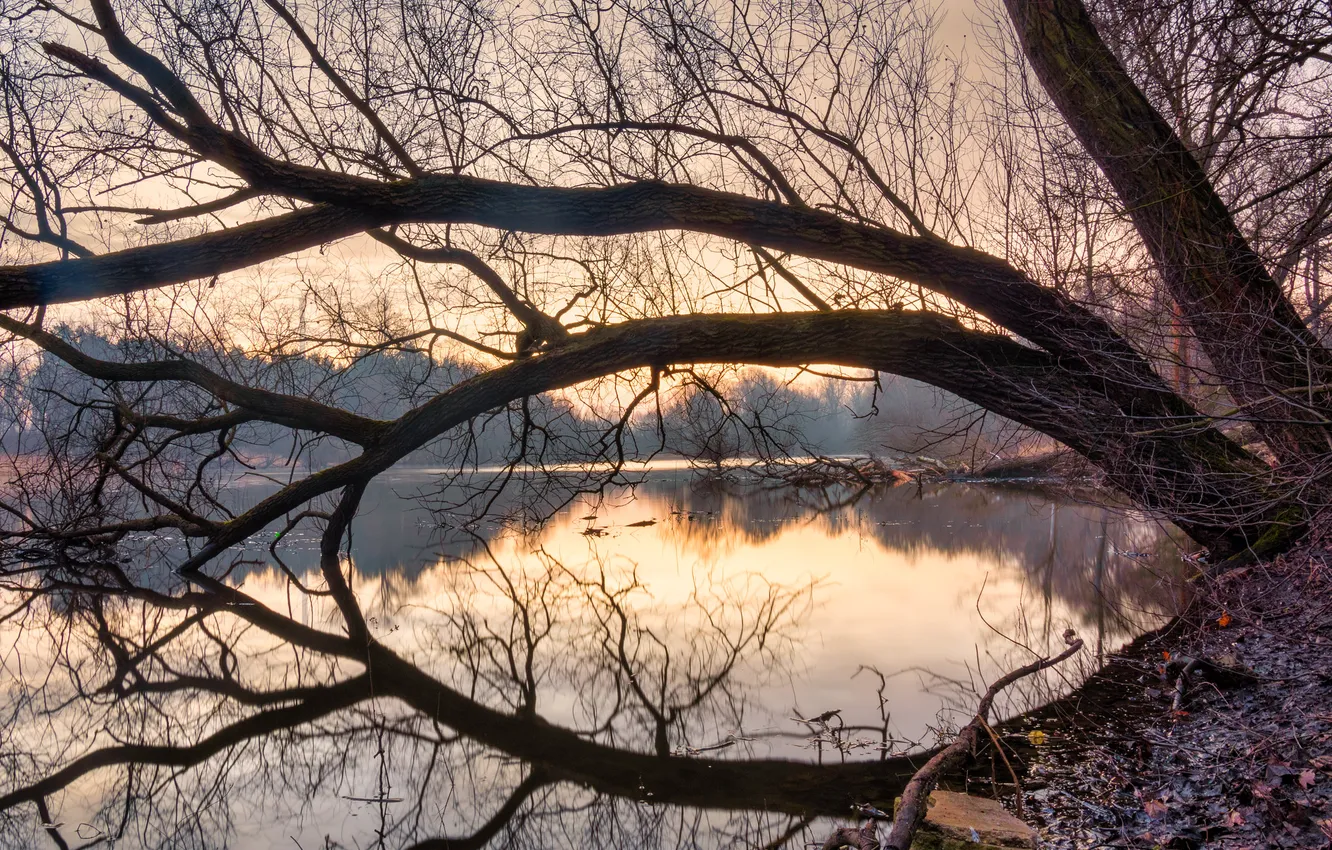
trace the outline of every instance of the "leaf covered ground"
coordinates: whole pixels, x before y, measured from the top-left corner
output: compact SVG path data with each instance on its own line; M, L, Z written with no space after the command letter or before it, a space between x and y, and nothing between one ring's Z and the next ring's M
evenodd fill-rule
M1273 562L1241 569L1199 583L1197 596L1187 615L1167 632L1138 642L1091 684L1095 711L1067 702L1032 722L1057 729L1029 763L1026 818L1040 829L1042 846L1054 848L1332 848L1332 549L1301 550ZM1180 672L1196 659L1181 698L1176 694Z

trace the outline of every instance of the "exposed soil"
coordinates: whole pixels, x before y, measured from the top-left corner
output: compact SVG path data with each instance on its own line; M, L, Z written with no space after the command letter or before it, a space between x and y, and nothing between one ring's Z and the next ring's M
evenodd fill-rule
M1332 845L1332 548L1294 552L1277 560L1200 581L1196 600L1187 614L1166 631L1141 638L1075 695L1023 721L1008 737L1012 741L1022 730L1042 730L1026 753L1026 819L1040 829L1042 846L1057 848L1121 847L1326 848ZM1182 670L1190 669L1181 697L1176 695Z

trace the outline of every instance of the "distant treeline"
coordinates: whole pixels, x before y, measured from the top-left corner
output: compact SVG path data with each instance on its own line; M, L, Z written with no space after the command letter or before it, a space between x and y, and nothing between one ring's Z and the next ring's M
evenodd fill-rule
M512 461L516 446L526 446L530 459L543 463L570 463L598 456L681 456L707 463L754 456L926 453L973 462L1013 443L1015 427L935 388L906 379L882 375L880 384L806 375L794 380L773 370L751 369L677 372L663 380L659 399L642 402L624 428L617 428L619 412L605 419L574 395L545 395L494 413L407 458L413 464L492 465ZM0 363L0 449L12 457L78 449L91 453L127 405L163 416L198 418L223 414L211 395L187 384L109 383L90 379L45 350L31 350ZM281 393L312 398L364 416L392 419L480 371L467 362L411 350L376 351L346 362L314 351L276 357L255 355L239 349L188 348L189 358L236 382ZM257 420L242 423L230 435L230 456L261 467L294 464L317 468L344 460L358 449L331 436L297 432L279 424ZM88 356L121 363L178 358L186 345L146 339L112 340L92 329L60 326L56 333ZM186 439L172 450L211 451Z

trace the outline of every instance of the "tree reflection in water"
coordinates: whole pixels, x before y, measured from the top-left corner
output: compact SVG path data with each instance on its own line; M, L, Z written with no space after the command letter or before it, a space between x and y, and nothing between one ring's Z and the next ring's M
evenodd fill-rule
M222 575L174 574L178 541L142 538L139 550L44 547L6 552L1 806L2 846L420 846L756 846L807 841L812 817L844 815L853 801L887 805L920 760L904 753L932 743L940 705L966 709L971 685L1028 655L989 626L1042 652L1069 625L1109 648L1155 623L1168 604L1169 542L1157 528L1095 507L1052 503L1037 494L967 486L889 489L834 509L793 491L690 486L681 479L649 481L633 498L577 506L536 531L440 529L396 500L424 483L409 476L340 495L318 534L256 539L232 552ZM1007 710L1047 698L1070 684L1054 677L1036 683ZM262 487L238 487L239 502L263 497ZM825 723L798 721L833 708L843 711Z

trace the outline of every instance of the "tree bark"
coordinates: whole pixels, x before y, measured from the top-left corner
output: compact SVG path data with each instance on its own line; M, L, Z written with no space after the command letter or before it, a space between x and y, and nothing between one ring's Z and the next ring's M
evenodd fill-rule
M1115 189L1143 239L1182 314L1236 401L1252 416L1269 447L1283 461L1304 466L1330 450L1328 424L1332 419L1332 353L1313 336L1240 230L1199 163L1139 89L1099 35L1081 0L1004 0L1025 53L1049 95Z

